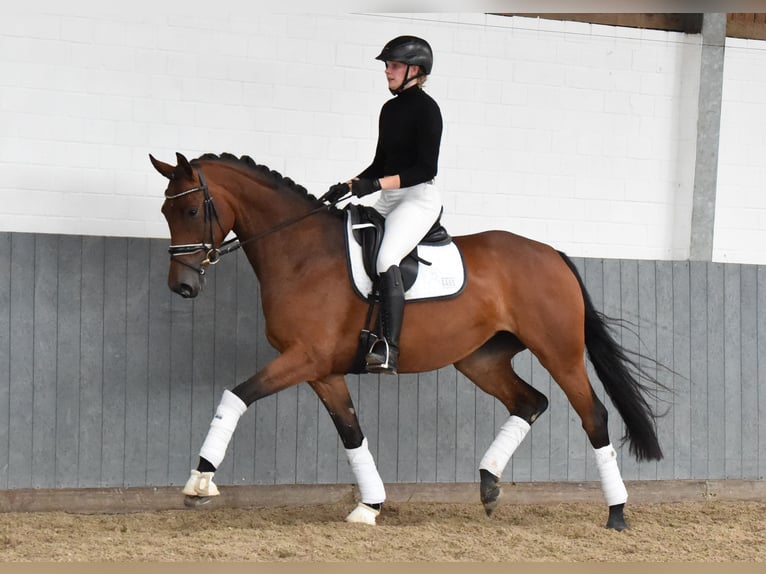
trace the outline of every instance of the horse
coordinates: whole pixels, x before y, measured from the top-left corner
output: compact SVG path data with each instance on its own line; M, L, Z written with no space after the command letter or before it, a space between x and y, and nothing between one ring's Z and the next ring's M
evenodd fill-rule
M162 210L170 231L168 287L185 299L199 296L207 268L235 249L242 248L260 284L266 337L279 355L230 391L225 390L199 454L199 462L183 489L186 505L197 506L220 494L213 480L241 414L255 401L306 381L326 408L343 443L361 498L345 520L374 526L385 500L385 489L357 417L344 377L352 368L370 305L352 288L345 252L345 226L341 210L308 193L302 186L246 156L206 154L190 161L177 151L175 166L148 156L155 169L168 180ZM656 417L646 398L659 386L611 336L610 318L596 310L576 268L567 255L546 244L507 231L493 230L453 237L464 259L466 280L463 290L454 297L406 304L401 339L400 373L420 373L452 365L483 391L501 401L510 416L500 428L479 465L479 495L488 517L497 506L503 469L536 420L546 411L549 399L514 372L512 358L528 348L564 392L580 420L595 455L602 492L608 507L607 528L619 531L629 528L623 512L628 497L607 428L608 411L593 391L586 367L586 354L624 423L629 452L639 460L660 460L663 455L655 430ZM224 241L231 231L237 239Z

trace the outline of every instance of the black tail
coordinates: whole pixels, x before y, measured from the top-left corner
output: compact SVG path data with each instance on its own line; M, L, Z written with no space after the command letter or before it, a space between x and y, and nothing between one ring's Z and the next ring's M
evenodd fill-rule
M575 265L564 252L559 253L579 282L585 305L585 340L588 356L608 395L625 423L626 431L624 439L629 442L629 450L639 460L659 460L664 457L656 434L655 425L656 417L643 394L654 392L658 388L665 388L661 384L643 370L610 335L608 325L612 320L596 310L585 287L582 279ZM639 377L648 380L655 388L640 382Z

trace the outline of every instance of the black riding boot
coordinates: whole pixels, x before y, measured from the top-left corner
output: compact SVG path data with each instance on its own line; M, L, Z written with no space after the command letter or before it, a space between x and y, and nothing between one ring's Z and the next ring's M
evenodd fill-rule
M381 337L376 340L366 357L367 371L373 373L397 374L399 350L399 339L402 323L404 307L404 289L400 270L398 266L392 266L380 276L380 292L381 296L380 309L380 317Z

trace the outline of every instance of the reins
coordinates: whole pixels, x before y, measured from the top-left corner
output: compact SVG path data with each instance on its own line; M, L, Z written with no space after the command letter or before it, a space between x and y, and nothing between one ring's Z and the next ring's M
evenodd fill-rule
M336 202L321 206L294 218L285 221L261 233L243 240L236 237L222 243L217 249L214 245L214 238L213 221L223 230L205 179L200 169L195 167L199 180L199 186L171 195L165 194L166 199L175 199L199 191L203 192L204 196L205 222L209 230L210 243L203 242L192 244L170 245L168 249L171 258L195 253L206 249L206 256L197 267L177 258L179 263L194 270L204 276L206 266L217 264L221 257L237 250L246 244L257 241L303 220L333 206Z

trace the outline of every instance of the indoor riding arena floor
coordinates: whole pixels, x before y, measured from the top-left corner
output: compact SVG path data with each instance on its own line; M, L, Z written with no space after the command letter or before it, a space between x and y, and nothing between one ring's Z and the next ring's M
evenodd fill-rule
M388 501L376 527L347 524L343 519L355 504L351 493L329 503L241 508L176 509L118 513L46 512L0 512L0 562L195 562L218 561L245 562L548 562L766 562L766 501L713 499L667 502L629 502L625 514L632 529L621 533L604 529L608 511L602 502L587 501L514 504L511 494L505 495L492 517L488 519L480 503Z

